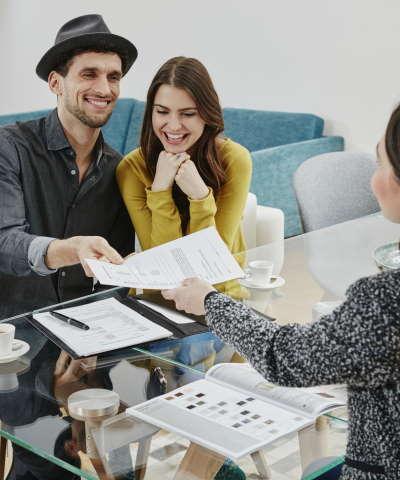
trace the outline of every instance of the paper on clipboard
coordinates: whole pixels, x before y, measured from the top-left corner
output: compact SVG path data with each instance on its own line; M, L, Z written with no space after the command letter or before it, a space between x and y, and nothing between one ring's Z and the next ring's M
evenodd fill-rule
M113 297L83 305L61 309L57 309L57 311L83 322L89 326L89 330L80 330L51 316L50 312L34 313L33 318L73 351L77 357L84 357L121 348L169 337L173 334L165 328L153 322L137 312L122 304Z
M174 288L180 285L184 279L191 277L200 277L211 284L215 284L242 277L244 273L213 226L137 254L128 258L121 266L91 259L86 259L87 263L100 283L107 285L121 286L133 288L150 289L165 289Z

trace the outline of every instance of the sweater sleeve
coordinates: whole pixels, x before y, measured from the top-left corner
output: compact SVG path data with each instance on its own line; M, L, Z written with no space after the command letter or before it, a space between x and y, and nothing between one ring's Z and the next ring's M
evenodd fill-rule
M188 234L210 226L216 226L219 233L226 244L231 250L234 240L238 234L249 190L251 176L252 166L250 154L247 149L236 143L230 140L226 140L222 146L220 152L226 175L226 181L218 193L216 200L211 189L209 195L201 200L190 200L190 220Z
M154 247L178 238L182 236L181 221L179 213L172 196L172 190L153 192L151 188L152 181L147 170L144 160L139 150L135 150L126 156L119 164L116 171L116 177L121 193L142 248L144 250Z
M348 290L347 300L330 315L325 316L315 323L305 325L293 324L281 326L263 319L244 305L221 294L209 296L205 302L207 321L212 330L223 340L233 345L261 374L274 383L287 386L300 387L333 383L346 383L353 386L363 386L376 387L384 385L393 379L400 366L400 316L397 299L395 306L391 306L385 286L375 280L361 279Z

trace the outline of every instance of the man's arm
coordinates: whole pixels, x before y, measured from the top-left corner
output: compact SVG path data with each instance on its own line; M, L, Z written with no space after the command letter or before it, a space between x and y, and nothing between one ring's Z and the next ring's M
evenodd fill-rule
M26 218L24 194L20 179L20 165L18 151L7 131L0 129L0 272L18 276L30 275L33 271L39 274L48 274L61 267L82 263L86 275L92 275L84 262L84 258L100 258L113 263L122 263L123 259L108 243L103 237L79 236L61 240L30 234L30 226ZM43 264L40 260L41 255L43 259Z
M107 241L103 237L95 236L76 236L67 239L61 240L56 239L49 244L45 260L46 266L50 269L57 269L65 266L69 266L81 263L87 276L94 276L85 261L86 258L98 259L110 262L110 263L119 264L123 263L123 259L115 249L111 247Z
M20 166L18 153L15 145L9 135L4 129L0 129L0 271L8 274L21 276L31 274L32 272L28 259L28 250L31 243L36 236L29 233L30 227L26 219L24 196L20 180Z
M57 272L55 269L49 269L45 263L45 259L49 245L55 238L50 237L38 236L30 243L28 251L28 260L32 271L42 276L50 274Z

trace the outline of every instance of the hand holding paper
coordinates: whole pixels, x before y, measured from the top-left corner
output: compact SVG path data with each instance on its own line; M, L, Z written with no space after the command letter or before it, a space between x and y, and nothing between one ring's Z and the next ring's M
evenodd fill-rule
M190 278L185 280L180 287L174 289L164 290L162 292L163 297L168 300L173 300L177 309L179 310L183 310L188 313L196 315L205 315L204 301L207 294L215 290L211 285L203 280L196 278Z
M215 284L242 277L244 273L217 232L214 226L205 229L140 253L126 259L122 265L117 265L86 258L87 263L101 284L134 288L153 289L170 289L180 286L184 279L192 277L199 277L211 284Z

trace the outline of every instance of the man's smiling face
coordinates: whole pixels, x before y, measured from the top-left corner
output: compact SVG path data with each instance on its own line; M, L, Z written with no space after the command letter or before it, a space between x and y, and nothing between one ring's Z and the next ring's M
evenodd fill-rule
M85 52L74 57L71 61L67 75L59 78L58 108L67 112L85 125L92 128L98 128L104 125L109 118L119 95L122 72L121 58L115 53L109 52L105 53Z

